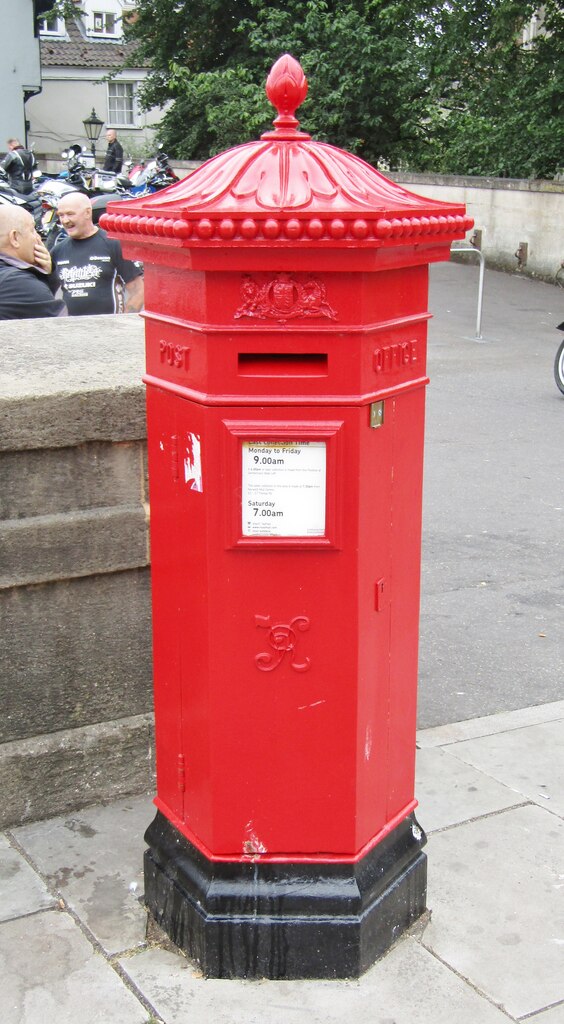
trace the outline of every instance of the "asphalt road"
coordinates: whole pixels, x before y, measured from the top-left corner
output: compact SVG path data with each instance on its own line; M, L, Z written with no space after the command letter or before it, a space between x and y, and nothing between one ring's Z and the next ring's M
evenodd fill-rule
M421 728L564 699L564 400L553 380L553 361L561 336L555 328L564 318L564 289L519 276L486 271L482 332L485 342L472 341L475 331L478 267L451 263L431 268L430 309L434 315L429 328L429 376L425 465L419 703L419 724Z

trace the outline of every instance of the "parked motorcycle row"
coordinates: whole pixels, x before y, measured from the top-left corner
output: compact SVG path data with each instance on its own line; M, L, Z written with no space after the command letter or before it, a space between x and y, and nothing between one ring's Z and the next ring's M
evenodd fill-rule
M39 171L34 174L34 190L28 195L23 195L12 188L4 171L0 167L0 205L10 204L24 207L33 215L37 230L50 252L63 232L59 222L57 212L58 204L62 196L74 191L82 192L91 198L95 224L105 211L108 202L142 196L158 191L179 180L169 164L167 155L159 148L154 158L145 165L141 163L129 168L128 172L113 173L89 166L91 160L76 143L61 154L66 161L66 168L58 175L42 175Z

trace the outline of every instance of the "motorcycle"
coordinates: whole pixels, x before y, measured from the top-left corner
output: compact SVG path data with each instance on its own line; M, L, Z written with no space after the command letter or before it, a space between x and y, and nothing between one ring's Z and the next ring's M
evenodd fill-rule
M179 181L178 177L170 166L168 156L164 151L161 144L159 146L156 155L146 166L140 165L132 169L130 173L131 191L134 196L149 194L167 187Z
M52 251L62 230L58 219L58 204L61 198L70 192L77 192L76 188L66 180L56 179L45 179L38 187L37 191L41 199L42 207L42 227L41 234L48 250Z
M145 196L161 190L179 181L178 177L170 166L167 155L160 146L155 158L144 167L138 167L131 172L131 176L127 179L128 187L124 189L122 181L118 180L116 191L95 195L92 201L94 223L98 223L99 219L106 210L108 202L122 199L137 198Z
M558 348L555 359L554 370L555 382L560 391L564 394L564 338ZM564 321L556 328L561 331L564 331Z
M19 206L31 213L34 219L37 231L42 235L42 210L41 199L35 191L25 194L20 193L10 185L8 176L4 170L0 167L0 205L8 205Z
M66 168L59 176L59 180L63 180L76 189L90 196L113 191L127 191L132 184L126 172L117 173L98 169L93 163L91 155L83 151L76 143L61 153L67 164Z

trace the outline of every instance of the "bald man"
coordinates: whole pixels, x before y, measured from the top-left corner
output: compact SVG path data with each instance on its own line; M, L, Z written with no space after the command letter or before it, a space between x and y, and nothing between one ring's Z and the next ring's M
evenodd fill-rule
M52 272L51 256L36 232L33 216L23 208L10 205L0 205L0 320L36 318L64 316L67 312L63 301L53 298L59 284L56 273Z
M108 238L105 232L93 223L91 202L87 196L78 192L70 192L62 197L58 205L59 221L69 236L58 243L52 253L61 283L69 315L88 315L137 312L143 308L144 294L142 264L124 259L119 242Z

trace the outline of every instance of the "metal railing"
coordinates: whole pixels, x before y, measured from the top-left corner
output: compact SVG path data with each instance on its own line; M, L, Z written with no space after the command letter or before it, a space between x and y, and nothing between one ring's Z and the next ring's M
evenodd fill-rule
M468 253L478 256L480 263L476 322L476 332L473 340L478 341L484 341L481 331L482 327L483 294L484 288L485 258L484 254L478 249L471 246L455 246L454 243L451 247L451 253L464 254Z

